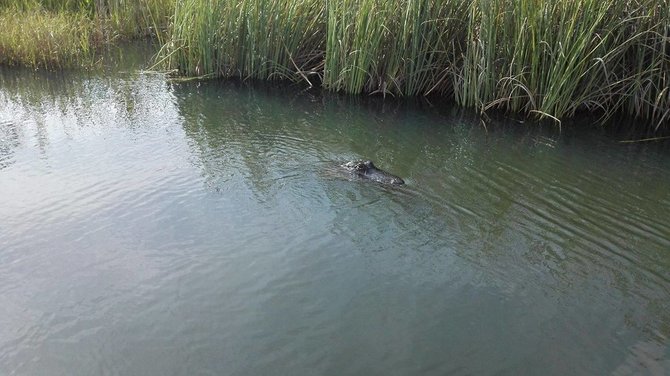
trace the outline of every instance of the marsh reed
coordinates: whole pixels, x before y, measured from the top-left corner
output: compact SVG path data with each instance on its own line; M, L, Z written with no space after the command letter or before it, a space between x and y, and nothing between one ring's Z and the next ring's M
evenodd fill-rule
M450 97L461 106L475 108L483 113L496 110L559 121L583 112L598 113L604 120L621 113L640 118L652 129L666 128L670 120L670 0L233 0L140 0L133 2L121 0L0 0L0 22L13 31L0 31L0 63L27 61L29 65L59 65L61 61L85 60L100 40L158 35L162 45L157 64L182 76L231 77L303 82L329 90L357 94L376 94L395 97L434 95ZM40 56L39 45L58 46L53 56L64 56L52 63ZM66 23L72 19L74 33L37 33ZM35 30L34 42L18 45L25 29ZM36 13L19 26L16 12Z
M92 66L94 57L90 43L93 28L90 19L80 14L51 13L43 10L29 12L13 9L0 12L0 24L4 28L0 33L0 65L22 65L35 68L48 67Z
M36 68L58 69L73 67L93 67L96 63L96 50L101 46L117 40L140 38L150 36L157 37L166 36L170 18L174 12L174 0L138 0L134 1L120 0L0 0L0 65L20 65Z
M618 1L614 0L404 0L394 1L372 0L241 0L232 2L221 0L186 0L177 6L170 40L162 52L163 63L183 75L272 79L278 78L319 84L329 90L358 94L362 93L398 96L437 95L452 97L458 104L485 112L495 109L559 121L583 111L599 113L603 120L621 112L648 120L650 125L658 129L670 119L670 5L667 0Z
M321 0L295 1L239 1L217 0L186 0L177 2L171 37L162 52L168 67L178 69L182 75L205 75L265 79L293 79L297 76L306 79L322 68L324 43L323 36L325 32L324 9Z
M655 129L667 122L670 115L670 3L666 1L615 1L609 0L552 1L524 0L516 2L496 0L477 0L472 2L468 39L464 49L464 59L456 76L455 100L462 105L478 107L484 111L493 108L536 115L557 120L572 116L581 111L597 112L606 119L620 112L647 119Z

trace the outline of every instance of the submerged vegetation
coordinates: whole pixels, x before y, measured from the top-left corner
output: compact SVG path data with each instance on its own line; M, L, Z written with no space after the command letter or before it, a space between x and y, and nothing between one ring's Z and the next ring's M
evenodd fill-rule
M162 47L157 60L164 68L185 76L230 77L292 80L348 93L374 93L393 96L438 95L450 97L463 106L476 108L483 112L494 109L559 120L584 111L600 113L605 119L619 112L644 119L655 129L666 128L670 120L670 0L402 0L394 1L372 0L142 0L134 2L119 0L30 0L16 1L0 0L0 22L11 26L0 31L0 63L17 62L30 65L50 65L49 59L38 55L43 46L51 46L64 55L55 62L88 59L98 42L119 37L131 38L150 34L159 37ZM56 25L72 21L74 33L42 32L31 24ZM33 44L20 42L18 21L35 33ZM16 12L29 12L34 19L17 17ZM54 43L42 42L53 37Z

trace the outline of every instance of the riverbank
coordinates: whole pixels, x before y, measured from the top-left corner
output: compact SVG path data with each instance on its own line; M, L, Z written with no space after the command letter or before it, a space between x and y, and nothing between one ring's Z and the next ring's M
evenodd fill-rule
M670 4L668 0L618 1L573 0L511 2L474 0L381 2L373 0L348 0L324 2L320 0L263 1L145 0L130 5L112 0L100 0L79 9L88 17L73 17L84 31L63 36L49 34L49 38L71 38L76 41L62 46L81 45L81 49L62 48L65 57L57 61L89 61L97 43L106 43L119 35L130 37L153 35L159 37L163 46L158 56L159 68L189 77L252 78L266 80L292 80L334 91L399 97L436 95L453 99L460 106L478 109L481 113L496 110L559 121L584 113L595 113L605 120L619 113L641 119L640 126L653 131L667 129L670 122ZM11 31L0 32L0 62L50 66L47 59L41 60L40 52L52 57L50 50L40 48L45 42L35 42L33 47L16 58L6 53L17 49L16 24ZM65 11L51 9L48 13L60 17ZM126 35L118 30L131 30Z

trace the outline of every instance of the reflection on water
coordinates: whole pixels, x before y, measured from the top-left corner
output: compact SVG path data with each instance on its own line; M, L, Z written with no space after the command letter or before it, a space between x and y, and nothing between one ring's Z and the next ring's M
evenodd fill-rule
M402 103L324 95L292 88L269 88L216 82L171 84L160 75L132 71L82 75L0 71L0 269L0 370L7 374L297 374L653 374L670 373L670 162L665 145L623 145L599 131L545 129L509 121L481 126L477 117L425 103ZM404 178L408 184L397 188L348 178L338 172L338 163L363 157Z
M7 167L12 159L13 149L19 146L19 135L17 127L12 121L4 121L0 123L0 169Z

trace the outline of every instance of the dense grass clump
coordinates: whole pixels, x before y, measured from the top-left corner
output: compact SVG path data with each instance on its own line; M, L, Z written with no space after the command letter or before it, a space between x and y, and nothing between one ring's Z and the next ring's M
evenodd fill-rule
M453 89L448 80L459 54L466 31L464 16L467 12L468 2L461 0L403 0L391 2L381 1L342 0L328 2L327 14L328 18L324 87L354 93L379 93L403 96L412 95L424 95L434 91L451 93Z
M174 0L139 0L135 1L113 0L0 0L0 64L52 68L74 67L79 66L89 67L95 64L95 51L99 46L121 39L130 39L151 36L159 37L166 34L169 20L174 8Z
M94 2L94 16L98 24L103 30L104 34L109 38L132 39L148 37L157 37L160 41L167 32L169 25L169 21L174 12L175 0L135 0L131 1L125 0L78 0L91 3L89 2Z
M599 112L604 119L621 112L647 119L656 128L668 123L670 116L670 5L668 0L400 0L396 1L368 0L317 1L313 0L188 0L178 3L170 41L163 52L163 62L183 75L302 80L313 82L317 76L326 89L351 93L378 93L397 96L438 94L452 97L460 105L485 111L496 109L558 120L583 111Z
M596 112L606 119L620 112L644 119L656 130L670 123L670 0L231 0L0 0L0 42L0 64L19 63L34 66L58 66L90 61L96 45L118 39L157 35L162 45L159 63L183 76L230 77L301 81L335 91L401 96L440 95L453 98L458 104L485 112L493 109L552 119L557 122L580 112Z
M556 119L572 116L579 111L596 111L607 117L621 111L651 120L656 128L668 120L670 108L670 4L666 1L567 0L547 1L476 0L472 2L467 41L455 80L455 98L458 103L483 109L497 108L509 111L535 114Z
M314 71L322 69L325 27L323 0L277 1L184 0L177 2L171 39L164 49L165 59L169 67L176 68L183 75L214 75L222 77L238 76L245 78L274 79L291 79L299 76L306 80Z
M77 13L55 13L42 10L29 12L14 9L0 11L0 25L3 25L4 30L0 31L0 64L7 65L14 65L18 64L35 68L43 67L91 66L93 62L92 48L90 43L94 29L92 21L84 15Z

